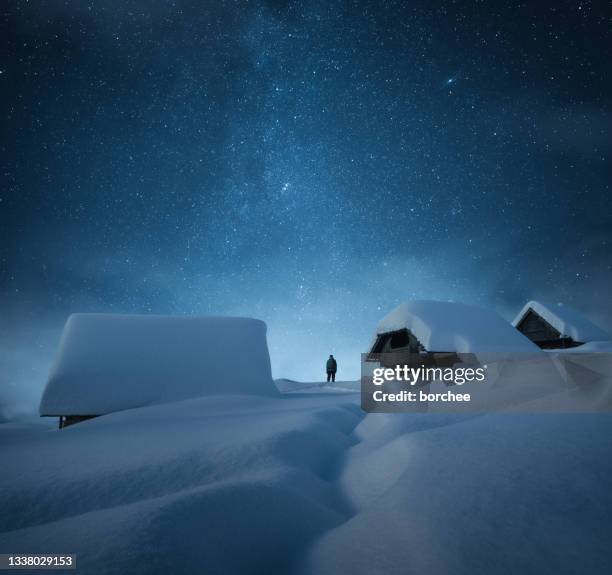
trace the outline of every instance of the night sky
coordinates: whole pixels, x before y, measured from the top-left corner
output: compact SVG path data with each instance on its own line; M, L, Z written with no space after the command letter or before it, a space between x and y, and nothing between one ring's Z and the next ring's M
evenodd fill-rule
M78 311L238 315L266 320L275 377L319 378L328 353L338 355L339 378L356 377L377 320L402 300L416 298L447 299L490 306L510 319L529 297L573 305L607 328L612 328L612 211L610 207L610 74L611 18L604 2L367 2L77 1L3 1L0 94L2 100L0 226L0 384L26 400L37 398L67 314Z

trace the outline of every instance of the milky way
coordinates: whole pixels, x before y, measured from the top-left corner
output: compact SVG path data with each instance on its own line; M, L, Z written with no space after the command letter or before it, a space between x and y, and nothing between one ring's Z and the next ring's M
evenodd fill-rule
M0 342L4 384L17 388L32 380L40 387L65 316L74 311L251 315L267 321L275 376L318 378L329 352L339 357L339 378L355 376L377 320L400 301L412 298L450 299L491 306L509 318L530 297L574 304L609 329L612 325L609 285L612 281L610 188L610 14L591 2L333 2L138 2L9 2L2 5L0 96L2 100L2 187L0 193L0 310L3 326Z

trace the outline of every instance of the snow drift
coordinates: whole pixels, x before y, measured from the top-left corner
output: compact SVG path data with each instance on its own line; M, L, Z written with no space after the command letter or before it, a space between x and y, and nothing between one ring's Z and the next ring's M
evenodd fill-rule
M612 467L608 454L612 448L612 417L605 415L495 415L471 417L453 415L369 414L352 433L361 440L349 450L339 482L348 501L358 512L348 521L319 538L306 559L300 574L335 575L339 573L401 575L416 573L429 575L556 574L572 575L583 573L602 575L611 571L612 555L607 537L612 527L612 498L607 479Z
M91 314L74 314L66 323L57 356L41 400L40 415L98 415L146 405L220 393L235 394L276 395L277 391L272 379L264 321L246 318Z
M0 425L0 454L9 464L0 479L0 553L76 553L78 573L95 575L193 573L308 575L367 574L487 575L504 573L607 574L612 567L612 551L608 540L612 525L612 493L608 487L612 468L612 417L605 415L493 415L468 417L452 414L365 414L358 408L359 394L330 393L276 396L208 396L112 414L61 430L31 429Z
M140 574L221 573L229 575L284 573L318 535L345 521L348 512L332 479L346 449L354 442L348 436L363 416L355 402L343 393L323 396L302 397L294 401L280 397L216 395L145 407L97 418L62 430L50 430L38 422L35 429L0 424L0 455L11 463L0 476L0 553L76 553L78 574Z

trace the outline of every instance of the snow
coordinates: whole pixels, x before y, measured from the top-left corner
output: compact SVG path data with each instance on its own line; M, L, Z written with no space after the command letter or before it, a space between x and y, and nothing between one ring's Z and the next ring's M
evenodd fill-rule
M546 350L552 353L573 354L596 353L612 353L612 341L591 341L575 347L551 350Z
M378 323L377 334L398 330L406 328L414 334L427 351L467 353L492 353L537 352L539 348L515 329L496 312L476 306L453 302L417 300L403 303L388 314Z
M321 575L342 573L387 574L426 573L430 575L510 573L609 573L612 566L612 551L607 540L612 527L612 491L608 488L612 466L612 416L602 414L547 415L365 414L360 410L358 393L281 394L277 396L216 395L139 408L94 419L59 431L43 426L0 426L0 456L11 463L0 476L0 553L76 552L79 574L140 574L191 573Z
M444 575L506 573L605 574L612 565L612 553L607 541L611 523L612 495L607 477L612 468L609 456L612 438L601 436L612 431L612 418L607 415L582 416L502 415L467 417L449 415L404 416L378 414L374 425L374 415L367 416L354 431L363 439L349 451L340 481L349 504L359 511L348 521L323 535L310 550L303 572L321 575L340 573L403 575L410 572Z
M233 573L282 573L316 535L339 524L347 514L333 484L328 481L346 449L351 445L350 432L362 417L353 396L339 395L305 397L297 401L256 396L229 395L203 397L112 414L57 431L5 436L0 425L0 452L4 461L11 461L0 476L0 552L47 552L51 549L77 553L79 573L175 573L190 572Z
M358 382L300 382L271 379L263 322L242 319L111 316L73 316L68 323L43 404L122 409L59 431L51 420L0 423L0 458L6 463L0 476L0 553L76 553L78 571L84 575L195 573L312 575L365 574L489 575L493 573L607 574L612 571L612 490L608 487L612 469L612 415L608 413L423 413L365 414L361 409ZM495 314L469 306L431 302L410 302L389 315L378 329L409 328L430 348L464 352L533 349L533 344ZM538 351L531 376L545 380L540 392L557 395L575 375L610 378L610 356L598 353L552 356ZM498 365L500 378L521 386L523 375L512 361ZM537 410L539 397L519 389L514 396Z
M275 383L280 392L285 393L346 393L359 392L361 388L361 380L357 380L329 382L303 382L287 379L276 379Z
M266 325L258 320L245 318L94 314L76 314L69 317L64 329L58 353L41 400L40 413L44 415L82 415L103 414L130 408L212 394L233 393L272 395L278 393L271 377L270 362L266 340Z
M580 313L570 307L563 305L556 305L548 304L536 301L528 301L513 321L513 325L517 326L529 310L531 309L557 330L559 331L562 337L569 337L578 342L596 342L609 341L611 336L594 324Z

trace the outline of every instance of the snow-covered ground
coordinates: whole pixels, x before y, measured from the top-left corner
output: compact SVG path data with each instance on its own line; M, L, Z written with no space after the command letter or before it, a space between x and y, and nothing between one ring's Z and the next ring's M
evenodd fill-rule
M336 393L359 392L361 388L361 384L360 380L329 382L302 382L286 379L279 379L275 380L276 387L282 393L291 393L295 394L312 393Z
M612 528L612 415L533 415L365 414L359 407L359 394L349 392L354 382L297 389L301 384L285 380L276 384L286 393L275 397L236 395L208 396L114 413L57 431L55 421L0 424L0 455L4 466L0 479L0 553L77 553L78 573L335 574L460 574L464 573L603 574L612 571L612 550L608 542Z

